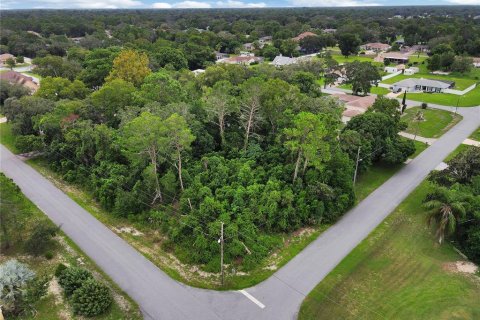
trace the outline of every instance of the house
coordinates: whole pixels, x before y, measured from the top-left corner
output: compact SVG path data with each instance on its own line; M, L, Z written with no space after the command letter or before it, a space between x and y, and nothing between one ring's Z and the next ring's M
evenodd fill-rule
M0 66L2 66L6 65L6 61L11 58L11 59L15 59L15 58L12 54L6 53L0 55Z
M410 47L410 51L417 52L421 52L428 53L430 50L428 45L414 45Z
M296 58L292 58L285 56L279 55L281 56L276 56L272 62L270 64L274 65L275 67L279 67L287 65L289 65L297 63L297 59Z
M471 60L473 60L473 63L474 67L479 68L480 68L480 57L475 57Z
M216 60L224 59L229 57L229 54L218 52L217 51L215 52Z
M395 43L399 45L399 46L403 46L405 44L405 40L402 38L400 38L396 40Z
M417 67L412 67L405 69L403 74L406 75L412 75L419 72L419 68Z
M384 61L387 60L394 63L401 63L405 64L408 63L409 59L409 56L406 54L398 52L389 52L384 54L383 55L383 59Z
M408 78L410 79L405 79L398 82L392 85L391 90L394 92L406 91L407 92L419 92L438 93L442 92L446 89L450 89L454 87L455 83L454 81L439 80L420 78Z
M253 43L245 43L244 45L243 43L243 48L246 50L254 50L255 48Z
M232 57L224 59L218 60L217 63L237 64L242 65L249 65L253 63L258 63L264 60L263 59L262 57L248 56L234 56L236 57Z
M325 29L323 29L323 32L326 33L332 34L336 33L337 29L329 28Z
M298 42L307 37L314 36L316 37L318 35L312 32L304 32L300 34L296 37L295 37L291 39L297 42Z
M395 73L399 71L397 67L390 67L388 66L384 68L384 72L389 73Z
M391 47L390 45L376 42L377 43L367 43L363 45L360 46L360 49L363 50L372 51L377 53L381 52L385 52L390 49L391 49Z
M195 69L197 70L193 70L192 73L196 76L197 76L205 72L205 70L203 69Z
M241 51L239 54L240 56L245 57L254 57L255 55L254 53L246 51Z
M259 38L258 42L262 45L269 43L272 41L272 36L265 36L260 38Z
M349 121L353 117L364 113L372 106L376 99L376 96L357 96L349 94L338 93L331 96L337 97L341 101L345 103L345 109L342 114L342 121L345 123Z
M28 88L33 93L38 90L39 86L39 84L35 82L33 78L27 76L15 71L6 71L8 72L1 73L0 76L0 80L5 80L12 84L19 84L23 86Z

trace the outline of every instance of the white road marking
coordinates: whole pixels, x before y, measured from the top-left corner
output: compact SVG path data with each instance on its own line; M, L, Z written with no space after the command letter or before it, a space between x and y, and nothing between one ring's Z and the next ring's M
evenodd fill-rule
M244 290L239 290L239 292L240 292L244 295L250 300L256 304L256 305L262 309L266 308L265 307L265 305L263 304L254 297Z

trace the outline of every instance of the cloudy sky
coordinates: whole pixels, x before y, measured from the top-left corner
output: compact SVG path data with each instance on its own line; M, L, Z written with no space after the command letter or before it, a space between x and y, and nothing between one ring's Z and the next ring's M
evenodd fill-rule
M95 9L136 8L155 8L160 9L183 8L251 8L274 7L318 7L351 6L412 5L450 5L455 4L476 5L480 5L480 0L377 0L183 0L81 0L0 0L0 8L5 9L58 8L74 9L85 8Z

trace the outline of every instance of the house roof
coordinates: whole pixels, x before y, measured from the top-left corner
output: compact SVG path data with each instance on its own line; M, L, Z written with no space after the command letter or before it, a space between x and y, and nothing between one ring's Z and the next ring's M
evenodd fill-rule
M409 56L400 52L389 52L384 54L384 58L391 59L397 59L408 60L409 58Z
M0 74L0 78L1 80L5 80L11 83L14 83L22 85L29 88L35 92L38 88L38 84L34 82L33 78L31 77L26 76L18 72L14 71L8 71Z
M344 111L343 110L342 116L348 117L350 118L358 115L363 113L362 111L353 109L348 109Z
M337 97L341 101L345 102L346 106L351 108L366 110L375 102L376 97L374 96L358 96L347 94L333 94L333 96Z
M385 50L391 48L391 46L387 44L376 42L374 43L367 43L362 46L367 47L368 47L376 49Z
M0 60L6 60L10 58L14 58L14 56L13 55L8 53L5 53L0 55Z
M285 56L281 56L281 55L275 57L271 64L277 65L288 65L293 64L297 62L297 60L296 58L292 58Z
M312 32L304 32L300 34L297 37L291 38L295 41L299 41L307 37L312 36L318 36L318 35Z
M414 87L418 85L423 86L445 89L449 88L454 83L453 81L439 80L428 79L420 78L408 78L410 79L405 79L398 82L394 84L394 86L401 87Z
M224 59L218 60L218 62L229 63L233 64L234 63L251 63L259 61L263 61L261 57L249 56L234 56L236 57L232 57Z

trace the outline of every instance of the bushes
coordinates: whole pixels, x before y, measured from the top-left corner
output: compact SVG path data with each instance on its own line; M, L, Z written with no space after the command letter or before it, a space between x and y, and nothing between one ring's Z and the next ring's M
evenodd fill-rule
M78 289L74 293L72 297L73 309L74 313L77 314L87 316L95 316L104 313L108 309L112 302L112 298L109 289L104 285L100 283L93 279L89 279Z
M70 296L78 289L88 280L93 278L90 272L84 269L79 268L75 267L70 267L60 272L59 280L59 284L61 285L65 292L67 296Z
M44 146L43 138L41 136L31 135L26 135L24 136L17 136L15 142L15 147L21 152L26 153L24 152L38 151L42 150Z
M29 253L36 256L46 253L47 249L51 248L55 242L51 239L55 236L58 229L57 227L46 223L36 224L29 238L25 244L25 250Z
M55 274L58 278L60 284L64 290L66 295L71 298L74 313L77 314L87 316L95 316L103 313L108 309L112 302L112 297L109 288L95 280L89 271L78 267L67 267L63 264L59 264L56 269Z

